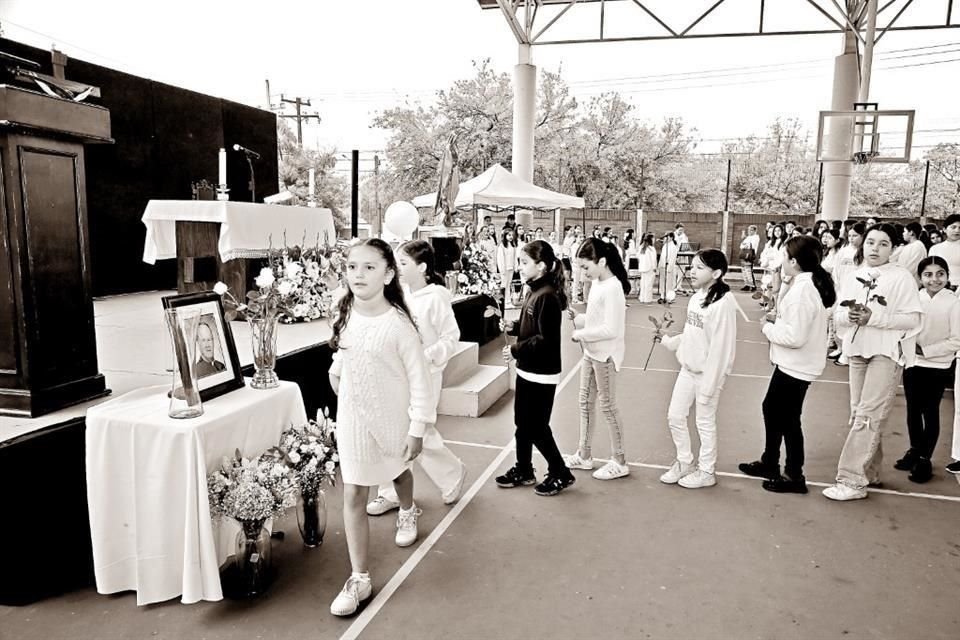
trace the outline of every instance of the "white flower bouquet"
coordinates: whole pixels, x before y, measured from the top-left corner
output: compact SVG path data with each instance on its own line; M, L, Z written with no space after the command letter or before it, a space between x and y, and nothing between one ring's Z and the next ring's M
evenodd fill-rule
M460 272L457 277L460 291L467 294L483 294L495 297L499 289L499 279L491 270L492 257L490 256L477 245L472 245L463 249L460 259Z
M336 471L339 461L335 437L335 423L330 419L328 410L324 409L321 420L316 421L312 420L304 425L295 425L281 434L279 445L267 451L264 455L286 466L291 472L302 493L315 493L325 481L333 486L336 481Z
M256 522L279 516L288 508L295 506L297 493L296 481L293 473L287 466L277 461L271 456L264 456L254 459L244 458L238 449L233 457L224 457L220 468L208 475L207 482L210 511L213 517L227 516L242 522Z

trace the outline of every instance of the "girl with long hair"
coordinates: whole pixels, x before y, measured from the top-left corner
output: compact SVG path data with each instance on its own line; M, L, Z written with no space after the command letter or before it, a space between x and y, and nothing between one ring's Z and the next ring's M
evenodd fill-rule
M840 289L841 293L834 317L844 356L848 359L851 414L849 432L839 459L836 484L822 491L827 498L840 501L862 499L868 496L866 487L879 481L879 471L882 458L881 440L903 366L913 366L916 354L915 337L920 330L923 309L913 276L900 266L890 262L890 257L899 239L893 226L882 223L869 228L858 253L862 267L847 276Z
M520 273L531 290L524 300L518 321L502 321L502 329L517 338L516 343L502 348L505 362L516 361L516 387L514 402L516 464L504 474L496 478L497 485L502 488L534 485L537 481L532 462L532 450L534 445L548 462L547 476L534 490L540 496L554 496L575 482L575 478L567 467L554 439L550 423L556 388L560 381L561 363L560 344L562 313L567 307L563 268L549 244L543 241L534 241L523 246L520 255Z
M651 232L643 235L642 241L637 251L638 270L640 275L640 280L638 298L639 302L646 304L654 303L653 290L654 281L656 277L657 259L654 236Z
M772 492L808 493L803 473L804 445L801 418L804 399L809 385L821 375L825 364L826 344L823 338L827 330L827 317L836 300L836 294L831 277L822 266L822 247L817 240L809 236L799 236L787 240L784 247L785 254L782 264L783 275L791 278L791 285L779 303L775 321L766 323L761 330L770 342L770 359L774 368L762 406L766 437L764 450L760 460L739 464L739 469L747 475L766 478L762 488ZM781 443L786 447L786 465L782 476L779 463Z
M398 282L398 267L390 246L378 238L367 238L351 246L346 257L347 292L339 301L330 344L336 351L329 373L331 386L339 396L336 433L344 497L344 526L352 573L331 605L330 612L338 616L351 616L372 593L368 562L369 548L369 521L365 510L371 486L392 482L399 497L400 506L395 541L398 546L409 546L417 540L417 519L421 512L413 500L413 476L409 467L421 451L427 426L437 422L429 370L417 328Z
M513 231L508 228L504 228L501 238L501 242L497 247L495 259L496 267L501 276L501 287L504 292L504 308L513 308L512 297L513 281L513 277L517 264L517 247Z
M729 268L725 255L717 249L706 249L698 252L691 262L690 279L697 291L690 299L687 309L685 326L681 334L674 336L655 335L654 339L675 353L681 367L675 383L668 411L668 422L676 450L676 458L668 471L660 476L661 482L693 489L716 485L715 468L717 456L717 428L716 415L720 393L727 375L731 372L735 356L737 306L729 287L723 278ZM699 464L695 466L688 427L688 414L694 405L696 412L696 425L700 440Z
M631 288L627 272L614 245L591 238L580 247L577 258L580 268L586 277L596 281L591 290L585 314L578 314L572 307L568 312L576 327L571 337L582 344L583 356L580 367L580 387L579 396L580 418L579 446L576 453L565 457L567 468L593 470L592 445L592 433L595 420L594 411L598 403L609 429L612 459L592 474L598 480L611 480L629 475L630 471L626 463L623 445L623 422L616 404L616 375L622 364L625 352L625 329L626 297Z

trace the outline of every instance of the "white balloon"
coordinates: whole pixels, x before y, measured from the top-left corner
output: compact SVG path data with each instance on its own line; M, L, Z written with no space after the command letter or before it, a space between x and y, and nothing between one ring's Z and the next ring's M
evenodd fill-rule
M390 205L385 212L384 223L387 229L396 235L402 238L408 238L416 229L419 223L419 214L416 208L410 203L406 201L399 201Z

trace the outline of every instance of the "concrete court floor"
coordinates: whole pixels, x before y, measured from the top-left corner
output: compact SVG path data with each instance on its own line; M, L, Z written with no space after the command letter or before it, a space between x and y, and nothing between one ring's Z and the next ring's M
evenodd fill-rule
M763 445L760 405L770 371L756 303L738 292L737 299L753 322L738 321L738 358L723 393L719 415L719 484L696 492L663 485L656 479L675 454L664 418L677 366L673 355L658 347L647 372L641 371L650 343L649 315L662 310L633 303L628 312L628 354L618 382L619 404L625 421L627 458L633 464L631 477L602 483L579 471L577 484L556 498L540 498L528 489L499 490L491 479L512 464L512 394L505 397L479 419L441 418L440 428L469 468L468 488L459 506L445 508L425 480L416 492L424 512L419 545L405 550L394 547L392 515L371 519L372 573L377 596L356 619L337 620L327 608L350 570L342 530L339 487L329 492L329 528L322 548L302 549L292 516L280 524L288 535L273 545L280 576L268 594L255 601L181 605L177 600L138 609L131 593L103 597L90 588L21 608L0 607L0 638L466 638L671 637L742 638L957 638L960 633L960 532L960 485L941 469L948 460L954 400L948 391L942 405L943 433L935 460L936 478L925 486L914 485L891 465L905 448L904 403L899 395L885 437L884 489L855 503L830 503L814 485L807 496L769 494L736 471L736 463L757 458ZM846 370L829 364L822 379L810 387L804 411L808 482L831 483L846 430L848 406ZM555 403L553 425L563 451L576 448L578 423L576 366L580 349L564 341L564 381ZM600 421L594 439L594 456L609 454L606 426ZM482 348L482 361L496 363L502 342L496 340ZM682 313L686 297L673 306Z

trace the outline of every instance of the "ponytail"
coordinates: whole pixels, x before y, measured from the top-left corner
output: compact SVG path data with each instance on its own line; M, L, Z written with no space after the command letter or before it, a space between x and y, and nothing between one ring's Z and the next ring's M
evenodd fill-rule
M607 267L620 283L624 295L629 294L631 287L630 280L625 267L615 244L594 238L587 238L577 251L577 257L586 260L599 263L601 258L605 258Z
M556 256L550 244L542 240L534 240L522 246L521 250L527 254L534 262L543 262L546 268L543 278L554 287L560 302L561 310L566 310L568 306L568 301L566 293L566 282L565 273L561 262Z
M836 290L832 278L822 266L823 248L819 241L809 236L801 236L788 239L785 244L785 248L788 258L796 260L798 268L802 271L811 273L813 283L819 293L824 307L828 309L833 306L837 298Z
M720 251L716 249L704 249L696 253L695 257L701 261L706 267L712 270L720 270L721 274L720 278L716 279L707 292L702 308L706 308L711 304L721 299L724 295L730 291L730 286L722 279L728 270L728 263L724 254Z

